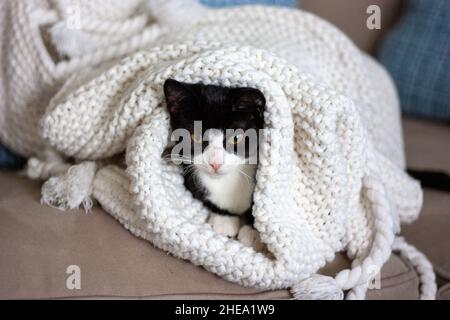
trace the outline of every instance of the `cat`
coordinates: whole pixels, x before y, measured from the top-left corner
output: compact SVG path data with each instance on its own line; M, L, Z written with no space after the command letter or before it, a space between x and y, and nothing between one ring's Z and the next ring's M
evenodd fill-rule
M253 228L253 217L251 213L257 165L259 129L263 129L264 121L263 115L266 101L262 92L257 89L244 87L238 88L231 88L212 85L182 83L169 78L164 84L164 92L173 138L175 132L183 132L175 140L176 146L172 142L163 153L163 157L175 161L182 167L185 187L212 212L207 221L217 233L230 237L237 237L242 243L260 249L262 245L258 234ZM180 146L189 148L181 150Z

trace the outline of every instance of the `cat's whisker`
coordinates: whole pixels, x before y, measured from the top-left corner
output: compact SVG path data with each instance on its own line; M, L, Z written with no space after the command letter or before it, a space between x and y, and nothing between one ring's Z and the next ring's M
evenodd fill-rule
M245 179L246 180L249 187L253 187L251 186L254 185L255 181L255 179L244 172L242 170L238 169L238 171Z
M166 159L164 160L169 160L173 162L180 162L186 164L193 164L193 160L190 158L174 154L172 155L168 155L162 158Z
M239 172L246 177L249 181L254 182L255 179L254 178L250 176L246 173L243 171L239 169L238 170Z
M168 153L163 156L165 157L169 157L173 156L182 157L188 157L182 154L176 153Z
M173 154L174 157L183 158L183 159L192 160L192 158L187 156L181 155L179 155Z
M247 178L245 177L244 176L245 180L244 178L245 182L246 180L247 186L251 186L250 185ZM243 183L242 179L239 179L238 181L241 186L243 185L244 181ZM243 186L244 188L245 186L246 185Z
M183 168L183 171L186 173L190 173L195 170L196 170L195 166L193 165L187 165L187 166Z
M189 157L177 154L169 154L162 157L165 159L178 160L182 159L187 161L191 161L193 160Z
M197 173L199 169L197 167L193 166L192 167L193 172L194 170L194 174L190 177L193 179L195 191L200 191L201 189L201 185L198 180L199 178L197 174Z
M186 159L170 159L175 162L176 161L178 161L185 164L192 164L194 163L190 160Z
M198 166L206 170L208 170L208 166L206 164L202 163L196 165L198 165Z

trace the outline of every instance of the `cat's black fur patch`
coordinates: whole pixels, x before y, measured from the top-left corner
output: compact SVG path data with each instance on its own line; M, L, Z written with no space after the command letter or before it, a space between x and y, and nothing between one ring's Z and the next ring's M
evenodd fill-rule
M222 130L231 129L263 129L263 113L265 105L265 99L263 94L259 90L252 88L230 88L211 85L193 84L188 84L169 79L164 83L164 90L167 106L171 117L170 119L172 129L183 128L193 132L194 121L202 121L203 131L213 128Z

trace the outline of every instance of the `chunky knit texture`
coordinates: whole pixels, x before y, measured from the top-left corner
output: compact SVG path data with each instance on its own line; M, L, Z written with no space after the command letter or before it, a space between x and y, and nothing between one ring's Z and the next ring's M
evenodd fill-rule
M52 204L52 195L56 193L57 203L72 207L91 198L84 187L82 195L69 193L92 180L92 196L130 231L178 257L189 260L233 282L267 289L292 288L294 297L305 299L323 298L341 299L343 290L349 290L346 297L350 299L364 298L369 280L383 265L390 256L401 222L412 222L421 208L422 194L419 184L404 174L404 159L397 97L390 79L379 65L364 55L334 27L312 15L298 11L260 7L201 11L195 20L161 29L147 49L113 64L109 63L70 77L48 106L40 122L40 135L62 154L82 160L103 159L126 150L127 171L113 165L105 167L93 175L94 166L83 163L47 183L42 197ZM265 127L257 175L253 211L255 226L271 255L259 253L235 240L216 234L206 222L209 211L184 188L180 168L161 159L161 154L169 139L169 121L163 98L162 84L169 77L180 81L228 86L248 86L258 88L266 96ZM334 279L314 274L343 249L353 260L352 269L341 271ZM433 298L435 293L434 275L425 257L419 254L414 263L422 272L422 298ZM399 241L397 247L407 258L416 250ZM37 116L30 124L37 133ZM18 151L25 144L17 137ZM30 140L27 146L31 151L34 145ZM68 187L64 183L77 184Z
M108 6L103 6L104 0L58 0L54 1L44 0L16 1L9 0L0 2L0 24L2 32L0 34L1 55L0 84L0 142L24 157L40 155L46 147L38 131L37 123L44 112L50 100L67 78L77 71L87 70L92 66L119 58L136 51L152 42L160 33L160 26L156 24L145 24L142 20L144 16L138 15L141 19L137 26L132 21L138 19L134 10L138 0L128 1L108 0ZM61 26L67 26L67 39L62 44L58 31ZM124 7L125 2L129 6L126 11ZM84 15L89 12L89 19ZM69 54L70 60L64 57ZM145 16L145 21L151 20ZM53 47L57 50L49 49Z

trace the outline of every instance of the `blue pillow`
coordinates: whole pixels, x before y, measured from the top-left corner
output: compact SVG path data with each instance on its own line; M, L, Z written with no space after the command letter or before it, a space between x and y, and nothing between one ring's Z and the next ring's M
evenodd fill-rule
M397 86L401 100L402 108L405 113L437 119L450 120L450 0L410 0L405 3L406 7L404 15L394 30L389 34L381 48L379 55L380 60L390 72Z
M270 5L277 5L293 7L297 7L298 5L298 1L296 0L201 0L202 3L209 6L214 7L219 7L239 5L255 4Z
M14 154L8 149L0 144L0 169L17 169L21 167L25 164L25 159Z

